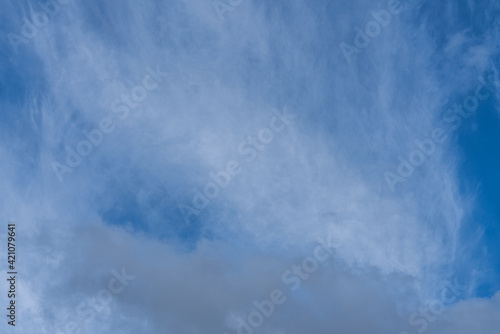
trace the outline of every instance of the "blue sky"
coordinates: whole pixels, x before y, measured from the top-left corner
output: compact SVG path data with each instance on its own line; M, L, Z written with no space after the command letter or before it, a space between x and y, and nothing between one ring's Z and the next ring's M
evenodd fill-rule
M2 222L15 221L19 236L18 318L15 330L3 320L2 331L25 333L330 333L497 333L500 323L500 228L499 77L500 5L492 0L382 0L286 0L203 0L127 1L27 0L3 3L0 24L0 182L3 191L0 212ZM0 234L3 243L7 237L6 228ZM9 303L3 292L0 304Z
M471 122L469 126L463 129L458 137L459 146L465 156L460 166L460 171L463 176L461 187L464 194L473 191L477 193L477 206L470 218L471 226L480 225L484 230L485 247L489 248L492 273L491 279L486 281L476 292L480 295L491 295L498 287L498 268L500 268L499 250L498 245L495 241L499 236L499 229L500 213L498 205L498 191L500 184L499 173L494 170L500 160L500 155L495 145L500 138L497 130L500 125L500 121L495 110L495 106L493 103L485 106Z

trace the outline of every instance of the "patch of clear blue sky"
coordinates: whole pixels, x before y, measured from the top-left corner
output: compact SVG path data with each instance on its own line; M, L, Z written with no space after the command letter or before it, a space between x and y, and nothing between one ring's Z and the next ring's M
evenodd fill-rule
M500 246L498 242L500 235L500 152L499 148L500 138L500 116L497 110L498 102L492 97L482 104L476 113L463 123L453 138L453 145L457 145L462 155L462 162L458 167L461 184L461 193L465 196L477 192L474 212L465 212L466 222L461 231L463 242L468 245L462 251L468 253L459 255L454 266L457 277L472 277L474 269L482 272L477 285L472 293L482 297L491 297L500 287ZM467 1L458 1L451 6L447 3L436 1L425 1L413 19L415 25L425 25L425 30L435 45L435 70L441 81L460 80L455 73L466 73L465 71L479 71L458 62L453 53L468 52L468 48L481 43L490 38L500 12L491 10L491 1L479 0L472 3ZM465 43L446 55L443 51L457 34L463 34ZM475 245L470 240L480 230L484 230L483 238ZM450 97L450 101L461 102L465 96L458 93ZM452 20L443 17L447 12L457 19ZM464 79L463 86L469 86L468 80ZM498 68L498 61L492 67ZM486 74L478 72L477 76ZM486 7L488 15L484 15Z
M468 229L464 233L466 237L468 232L473 233L475 229L480 228L484 229L483 245L485 252L478 249L475 258L478 264L487 263L491 268L491 272L487 273L485 282L478 287L477 293L481 296L492 296L500 287L499 281L500 263L500 245L498 241L500 237L500 154L499 146L500 142L500 116L495 108L496 103L492 101L483 107L459 130L458 141L464 156L463 162L459 167L462 190L463 194L477 191L476 210L468 215L471 223Z

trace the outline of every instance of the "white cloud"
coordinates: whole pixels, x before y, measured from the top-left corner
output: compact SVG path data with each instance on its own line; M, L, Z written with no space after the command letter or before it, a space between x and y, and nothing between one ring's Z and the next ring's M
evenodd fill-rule
M398 167L398 156L414 150L414 140L426 139L435 127L443 127L441 115L449 100L465 95L478 84L477 77L489 68L497 49L493 39L483 43L457 28L450 29L446 43L439 46L433 32L432 4L411 5L405 1L406 9L349 65L337 45L352 38L354 26L364 24L376 4L360 1L266 3L248 0L220 21L209 2L105 2L72 3L31 43L30 55L39 61L19 67L44 83L21 108L21 118L30 124L29 140L17 134L0 146L0 159L11 162L1 167L1 182L9 200L0 205L5 219L16 219L26 239L27 261L22 265L32 278L24 286L30 297L20 301L32 320L23 322L23 332L59 330L74 314L78 304L104 287L113 268L129 268L138 278L124 293L116 296L109 310L85 328L93 333L130 332L225 332L229 320L251 310L253 299L266 297L280 283L280 273L308 252L318 236L332 234L341 245L335 258L267 322L261 332L396 332L406 329L408 316L436 292L435 283L475 265L466 255L482 241L464 243L461 231L468 213L474 209L474 194L460 194L456 168L462 158L451 140L392 194L383 173ZM178 210L178 204L192 205L193 189L209 182L209 172L223 170L232 159L242 162L243 171L215 198L192 225L186 225ZM112 117L117 128L59 184L50 164L54 161L65 162L65 144L74 148L84 138L80 131L94 129L104 117ZM298 117L249 163L238 151L238 145L268 125L274 108L286 107ZM124 121L111 111L113 102L142 82L147 68L158 65L170 74ZM475 313L482 308L494 315L497 307L494 300L465 300L450 307L428 331L445 332L463 322L462 331L472 334ZM452 2L448 0L442 24L454 19ZM148 205L151 189L156 189L156 207ZM485 322L482 331L493 333L493 323ZM35 152L31 158L23 156L26 145Z

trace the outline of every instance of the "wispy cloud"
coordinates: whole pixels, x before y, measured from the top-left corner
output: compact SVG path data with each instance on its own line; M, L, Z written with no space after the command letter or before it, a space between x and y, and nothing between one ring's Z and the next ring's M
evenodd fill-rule
M462 190L459 169L463 157L452 134L417 170L391 191L383 174L396 169L398 156L409 157L415 149L415 140L423 140L442 127L443 110L475 92L480 74L491 73L489 107L498 99L498 22L494 21L500 6L493 2L401 1L401 12L393 12L390 23L348 64L340 45L355 38L353 27L362 26L389 11L388 1L225 1L233 9L219 15L212 1L73 2L63 6L27 45L14 52L8 34L23 28L17 20L36 7L24 2L6 5L14 17L2 21L4 63L0 85L1 120L0 179L5 198L0 204L1 220L17 220L24 255L19 332L53 333L62 330L82 303L108 287L112 269L126 268L136 279L109 302L110 311L96 312L92 321L77 325L91 333L162 333L237 332L237 321L253 312L253 300L268 300L273 290L287 291L287 299L255 332L270 333L339 332L412 333L424 327L407 323L410 316L440 296L442 282L455 274L466 288L425 328L426 333L495 333L498 327L498 294L481 299L475 288L489 272L489 264L475 262L472 254L489 251L478 223L470 219L477 205L476 193ZM294 262L303 264L318 240L329 235L342 246L295 291L289 293L281 278ZM54 162L66 165L72 172L54 171ZM71 167L68 147L81 158ZM194 194L210 202L196 208ZM293 117L288 125L283 105ZM186 206L193 210L186 225Z

